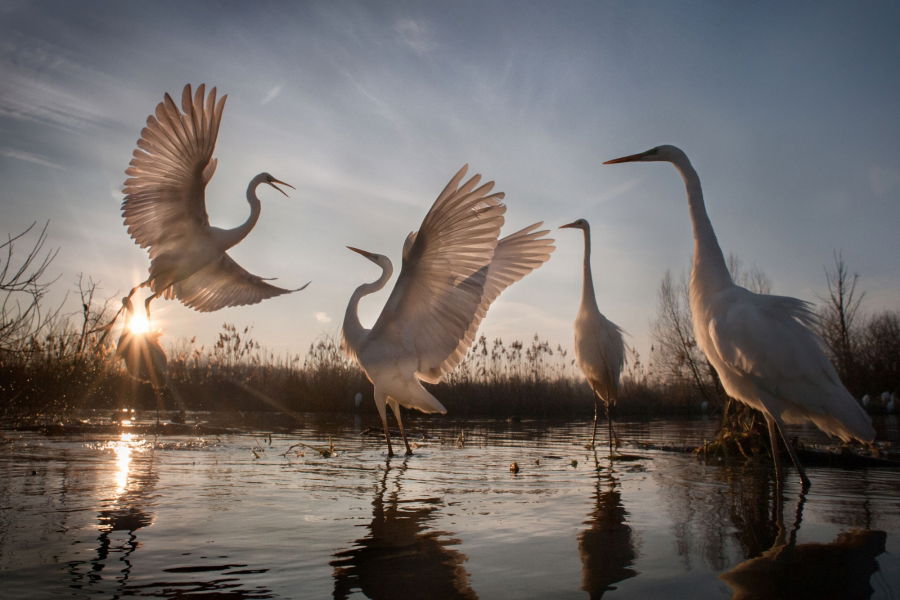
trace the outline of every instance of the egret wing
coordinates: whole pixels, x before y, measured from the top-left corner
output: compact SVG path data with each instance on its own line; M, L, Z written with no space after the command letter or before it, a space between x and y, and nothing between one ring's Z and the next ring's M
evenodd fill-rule
M148 118L126 173L129 177L124 184L125 199L122 204L122 212L127 229L138 245L149 250L151 258L167 250L177 250L209 226L205 205L205 188L214 173L217 162L212 157L226 96L216 101L216 88L205 96L205 87L202 83L192 96L190 84L184 87L182 95L182 111L180 111L168 93Z
M437 383L461 362L475 338L477 330L492 303L508 287L539 267L548 260L555 248L553 239L544 237L550 231L546 230L536 230L544 224L540 221L499 240L490 263L482 267L473 277L484 277L483 295L466 332L450 355L439 365L427 371L419 371L418 376L429 383Z
M869 419L843 385L835 369L825 354L820 340L810 328L817 320L808 303L791 297L756 294L736 286L718 298L716 302L722 309L713 311L717 316L710 321L708 330L716 352L728 366L754 381L757 387L784 404L780 409L780 416L789 422L801 422L808 418L826 432L846 440L852 437L871 439L873 433Z
M467 169L465 165L449 182L426 215L418 232L407 237L404 249L401 272L390 296L370 335L371 342L388 345L418 361L417 372L427 373L439 367L454 351L466 334L480 306L488 273L482 268L490 263L504 219L505 207L502 203L503 193L491 193L493 181L479 186L480 175L476 175L460 186Z
M187 306L202 312L214 311L225 307L255 304L265 299L298 290L287 289L272 285L266 282L264 278L249 273L226 254L223 255L187 278L173 285L175 296Z

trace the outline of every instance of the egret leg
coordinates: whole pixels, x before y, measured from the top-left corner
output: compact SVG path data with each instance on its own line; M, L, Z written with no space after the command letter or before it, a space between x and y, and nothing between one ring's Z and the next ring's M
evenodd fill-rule
M610 449L610 453L612 454L614 446L616 450L619 446L619 440L615 432L612 414L614 403L608 402L606 404L606 411L608 423L608 430Z
M800 463L795 451L792 445L785 434L783 424L777 421L777 426L794 466L797 470L800 476L802 485L802 489L805 493L810 487L811 483L805 472L805 470Z
M389 403L391 407L399 427L406 449L406 455L408 456L413 454L406 435L402 422L400 410L400 407L395 400L391 399Z
M122 299L122 305L111 320L110 322L105 325L92 330L90 333L103 332L98 343L102 344L105 340L107 335L118 319L121 314L127 310L130 314L131 308L130 298L135 294L137 290L149 284L149 279L132 288L128 295Z
M391 442L390 435L386 413L386 405L385 407L386 396L376 390L374 395L377 409L382 422L383 427L388 447L388 456L390 457L394 456Z
M150 318L150 310L149 308L151 301L158 297L158 293L153 293L145 299L145 310L148 322Z
M780 455L780 450L778 444L778 437L776 431L776 424L774 419L766 413L765 417L768 427L771 448L775 469L774 512L777 533L776 536L776 543L783 543L785 532L783 517L783 482Z
M765 416L768 427L772 457L774 462L776 482L779 487L781 485L782 477L780 454L778 443L777 426L774 418L767 414Z
M595 443L599 414L599 399L595 393L594 398L594 413L592 433L591 441L588 447L592 449L595 448Z

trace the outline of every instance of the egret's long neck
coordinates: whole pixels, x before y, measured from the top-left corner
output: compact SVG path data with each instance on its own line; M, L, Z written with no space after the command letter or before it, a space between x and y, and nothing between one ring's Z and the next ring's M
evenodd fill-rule
M247 189L246 195L251 211L246 221L241 225L223 232L222 239L226 249L233 247L247 236L256 224L259 218L261 211L261 205L260 201L256 195L256 188L266 179L261 174L252 179Z
M582 306L591 306L596 307L596 303L595 292L592 277L591 260L591 237L589 228L583 228L584 238L583 278L583 286L581 302Z
M733 283L711 222L706 211L699 177L686 156L681 159L673 162L685 182L694 237L694 249L692 269L692 286L699 291L714 291L733 284Z
M353 292L347 306L343 323L343 334L353 351L357 351L367 335L368 331L362 327L358 315L358 304L363 297L381 290L393 274L393 268L391 262L387 259L386 264L382 265L382 274L376 281L362 284Z

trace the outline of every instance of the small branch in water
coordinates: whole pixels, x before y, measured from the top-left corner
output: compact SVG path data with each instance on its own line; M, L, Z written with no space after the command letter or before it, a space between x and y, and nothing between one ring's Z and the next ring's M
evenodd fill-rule
M328 458L334 456L336 450L330 435L329 437L329 446L324 448L300 442L291 445L285 452L281 453L281 456L286 457L293 450L298 447L304 447L316 451L323 457Z

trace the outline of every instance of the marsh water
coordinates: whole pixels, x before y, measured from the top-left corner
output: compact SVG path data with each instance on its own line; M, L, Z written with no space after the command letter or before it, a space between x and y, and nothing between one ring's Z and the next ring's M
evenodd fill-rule
M775 502L768 467L707 465L688 454L648 448L641 443L674 446L697 444L715 432L715 420L622 421L618 428L623 444L616 459L585 449L589 422L454 420L443 418L410 418L416 454L388 459L381 438L360 433L377 422L371 417L310 417L297 427L203 435L150 435L123 428L102 433L54 434L4 430L0 443L0 598L160 597L165 598L799 598L900 598L900 471L890 468L811 467L812 490L802 497L794 472L788 469L783 504ZM879 437L897 443L897 420L878 419ZM818 441L814 431L799 429L796 435ZM773 515L781 508L783 529Z

